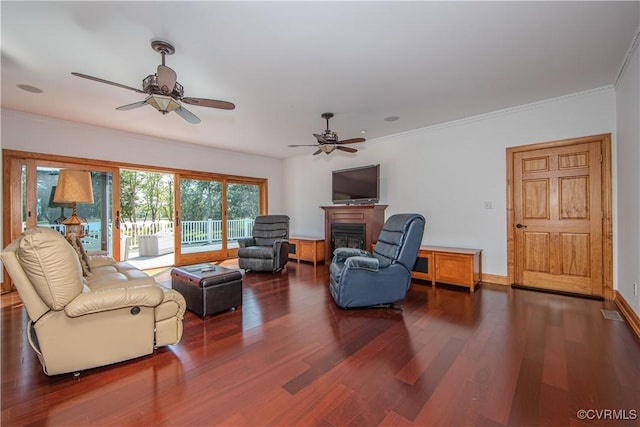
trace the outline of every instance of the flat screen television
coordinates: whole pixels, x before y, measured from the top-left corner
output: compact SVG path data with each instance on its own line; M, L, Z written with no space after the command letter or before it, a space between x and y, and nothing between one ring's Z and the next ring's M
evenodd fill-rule
M334 204L371 204L379 202L379 173L380 167L379 164L354 168L332 171L332 200Z

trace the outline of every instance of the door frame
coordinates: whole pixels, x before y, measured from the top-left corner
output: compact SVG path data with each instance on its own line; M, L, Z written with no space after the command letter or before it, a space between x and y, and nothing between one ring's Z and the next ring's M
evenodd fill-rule
M611 133L545 142L506 148L507 187L507 258L508 284L515 284L516 257L514 217L514 171L513 162L515 153L543 149L550 149L573 145L596 142L600 143L602 156L601 160L602 166L601 170L602 238L602 281L603 297L610 300L614 300L613 279L613 248L612 185L611 138Z

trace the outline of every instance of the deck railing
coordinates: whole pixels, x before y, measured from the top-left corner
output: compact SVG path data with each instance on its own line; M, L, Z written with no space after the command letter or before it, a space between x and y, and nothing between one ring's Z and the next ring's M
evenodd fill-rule
M222 220L209 219L202 221L181 221L181 245L198 245L222 242ZM126 236L130 238L129 244L132 249L138 248L140 236L173 234L174 222L166 220L151 222L146 221L138 222L121 222L120 233L122 237ZM254 222L253 217L235 220L227 220L227 238L230 242L239 238L251 236ZM87 226L88 230L85 238L99 242L101 234L101 222L89 222ZM64 224L41 224L45 226L64 233Z

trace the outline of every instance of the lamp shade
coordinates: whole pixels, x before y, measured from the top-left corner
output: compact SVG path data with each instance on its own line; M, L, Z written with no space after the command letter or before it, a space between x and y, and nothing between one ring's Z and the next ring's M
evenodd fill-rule
M54 203L94 203L90 172L86 171L64 169L60 170L54 198Z
M49 208L71 208L73 204L69 203L61 203L54 201L55 193L57 187L58 186L54 185L51 191L49 200L48 205Z

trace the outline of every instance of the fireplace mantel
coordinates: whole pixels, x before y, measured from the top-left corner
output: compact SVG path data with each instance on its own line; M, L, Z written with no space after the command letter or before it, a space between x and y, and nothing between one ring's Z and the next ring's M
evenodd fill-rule
M365 249L370 250L372 244L376 242L384 223L384 212L388 205L373 204L371 205L344 205L320 206L325 212L325 260L332 260L331 227L332 224L365 224Z

